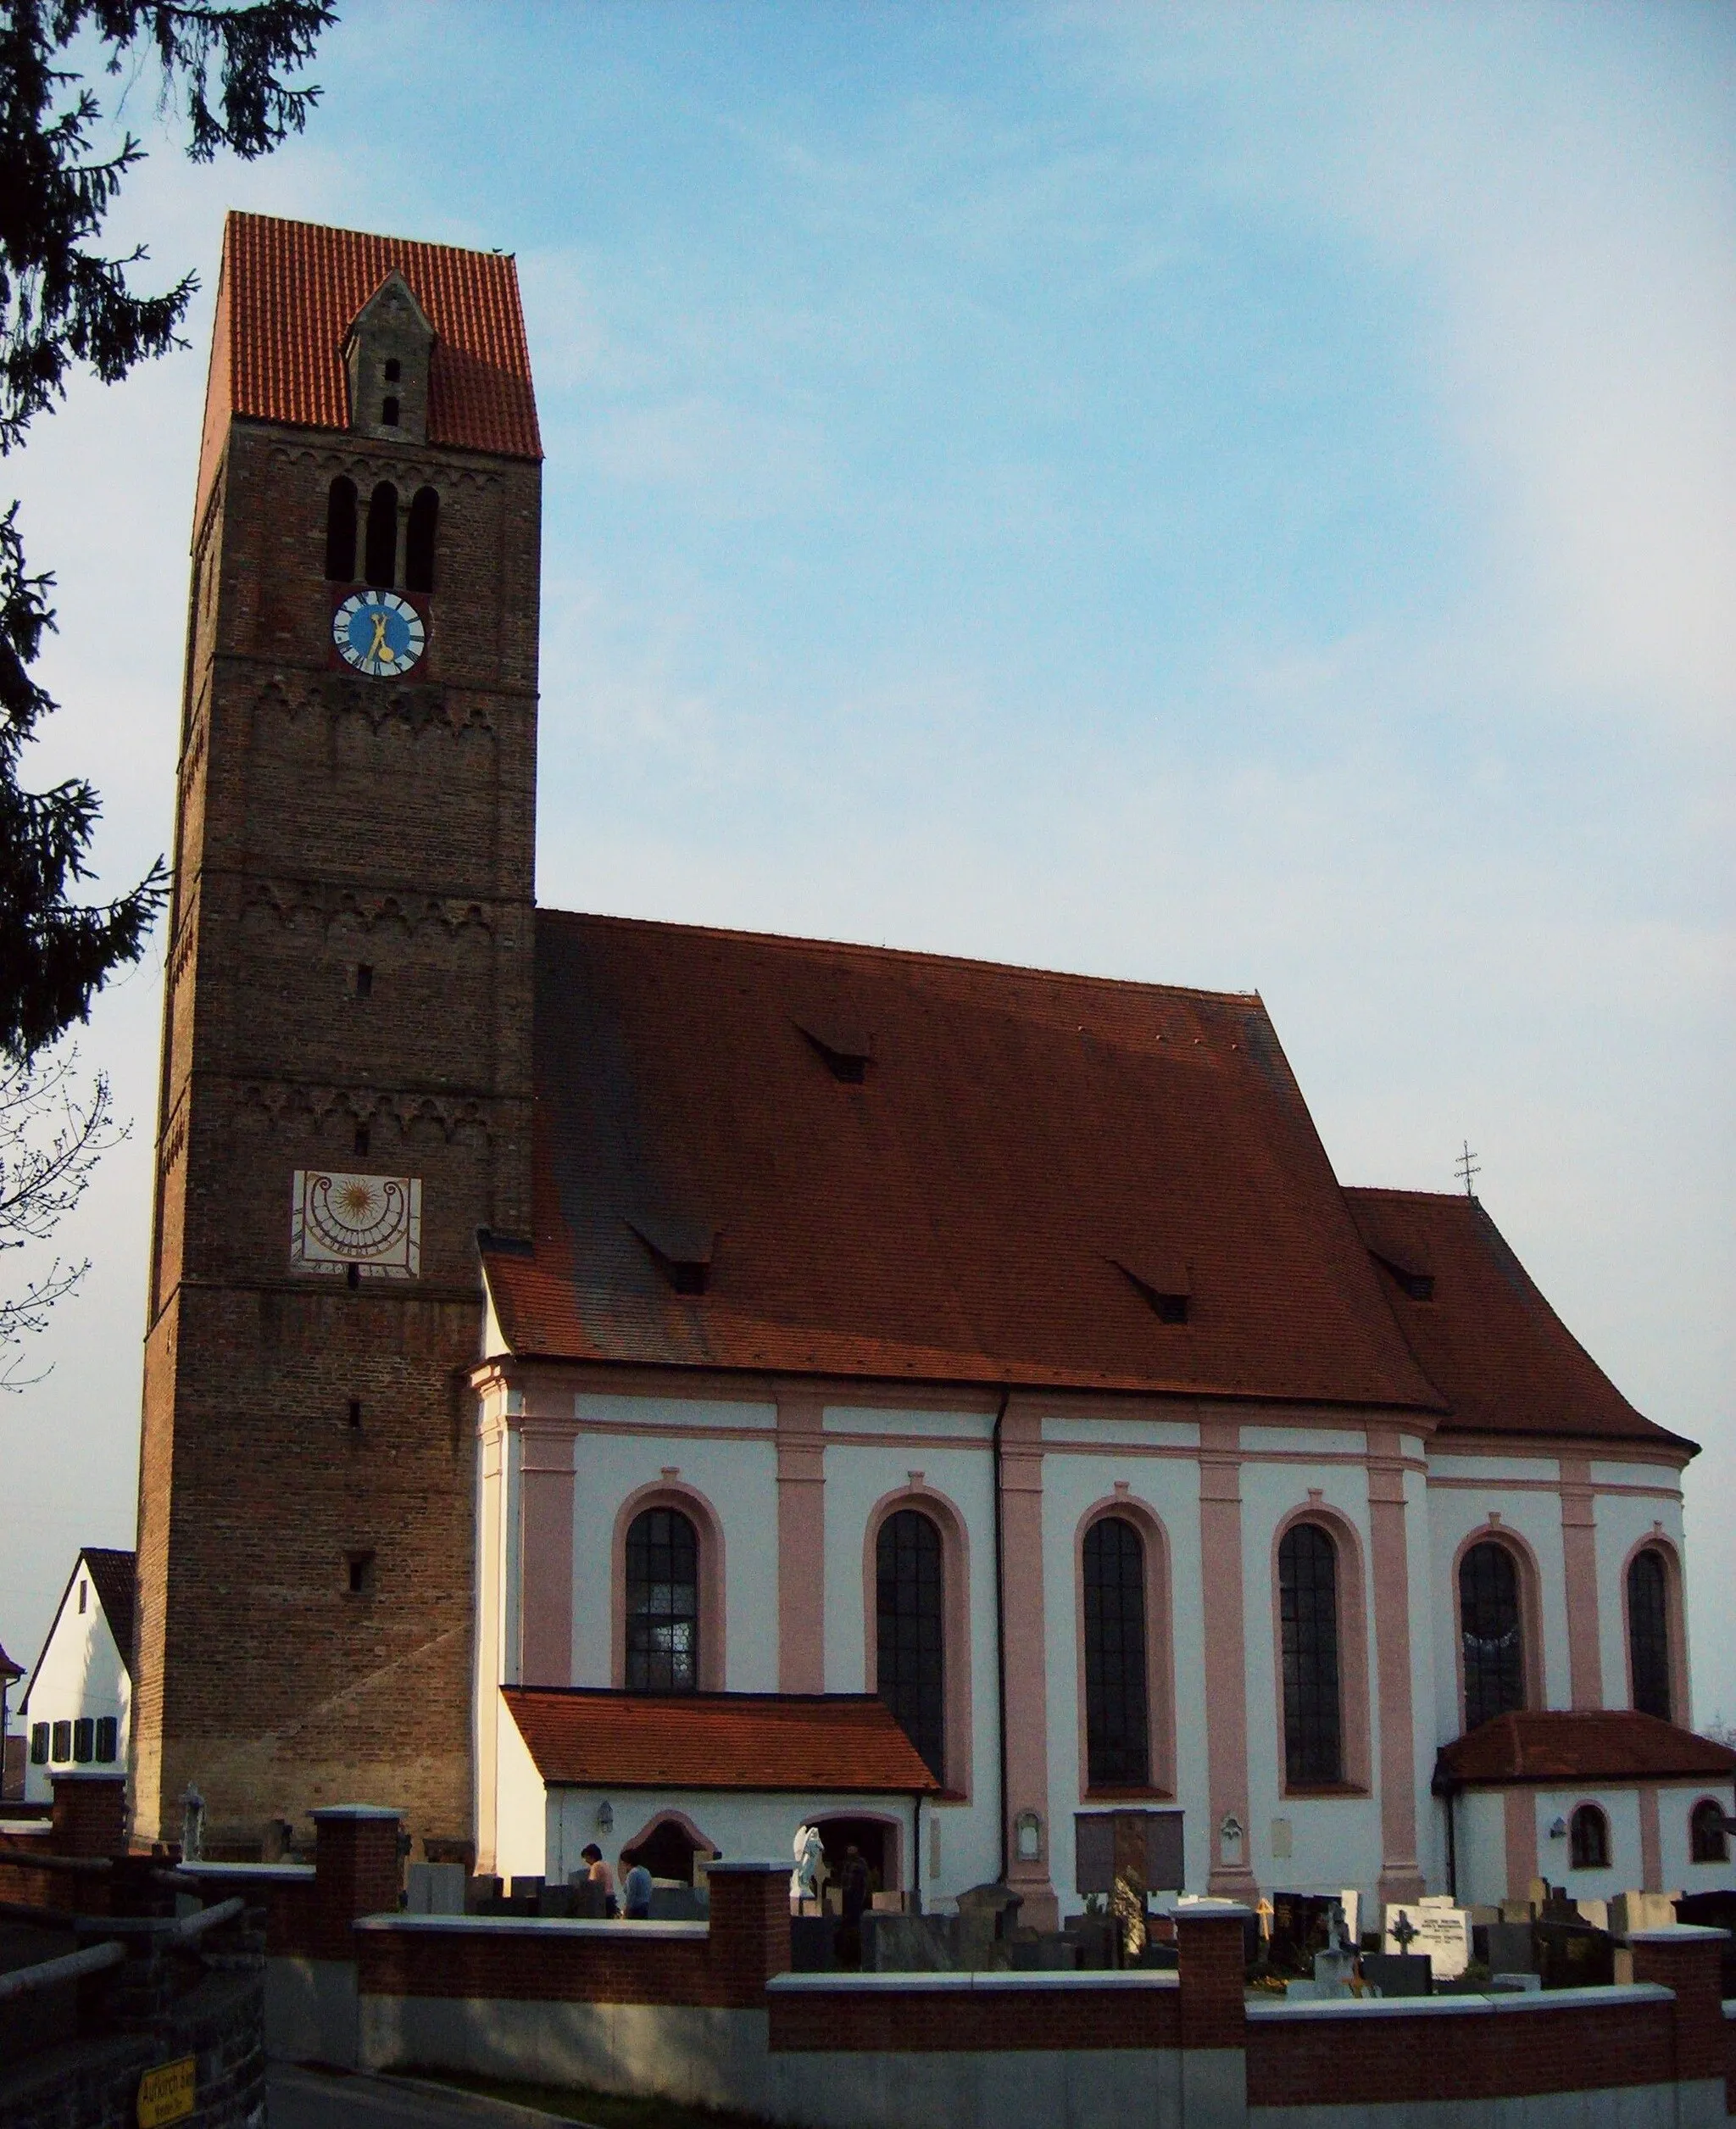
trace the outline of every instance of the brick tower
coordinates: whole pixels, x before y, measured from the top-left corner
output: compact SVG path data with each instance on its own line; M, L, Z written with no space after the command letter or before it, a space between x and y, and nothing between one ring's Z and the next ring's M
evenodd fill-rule
M134 1820L137 1837L173 1837L189 1783L203 1792L212 1847L246 1851L275 1819L358 1798L404 1806L418 1835L462 1839L470 1831L471 1430L465 1378L481 1337L477 1229L528 1231L531 934L541 450L514 264L509 259L236 214L226 226L196 504L165 1006L140 1480Z

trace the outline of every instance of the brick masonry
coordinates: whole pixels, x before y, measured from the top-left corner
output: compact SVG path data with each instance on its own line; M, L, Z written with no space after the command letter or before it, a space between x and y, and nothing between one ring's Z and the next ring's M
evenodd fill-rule
M413 1833L462 1839L470 1832L472 1443L464 1382L481 1330L476 1229L528 1231L531 922L541 468L531 461L235 420L195 542L167 973L141 1476L134 1832L173 1839L190 1782L205 1797L207 1852L255 1853L266 1820L363 1795L404 1805ZM342 474L367 498L377 481L438 491L440 522L427 655L403 682L333 670L325 553L328 488ZM290 1274L291 1173L318 1166L422 1179L422 1276L413 1283ZM350 1591L349 1560L371 1554L364 1591ZM358 964L371 967L370 995L357 995Z

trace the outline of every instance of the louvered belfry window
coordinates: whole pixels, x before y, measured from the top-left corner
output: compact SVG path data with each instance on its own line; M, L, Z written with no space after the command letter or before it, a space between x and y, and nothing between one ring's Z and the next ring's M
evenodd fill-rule
M695 1527L687 1516L673 1508L654 1508L639 1513L628 1530L626 1550L626 1683L628 1690L658 1692L690 1692L698 1690L700 1626L698 1578L698 1547Z
M1279 1567L1287 1783L1294 1787L1338 1784L1343 1777L1335 1546L1329 1534L1318 1524L1305 1522L1294 1524L1279 1544Z
M1525 1704L1523 1641L1517 1567L1511 1553L1503 1544L1486 1541L1469 1549L1460 1567L1460 1597L1465 1698L1465 1728L1467 1732L1504 1713L1522 1709Z
M937 1780L944 1781L944 1680L943 1551L939 1532L931 1518L915 1510L899 1510L882 1524L876 1541L876 1615L877 1689Z
M1664 1561L1655 1547L1639 1552L1630 1565L1628 1580L1628 1619L1633 1707L1638 1710L1666 1721L1672 1720L1667 1612L1667 1589Z
M1093 1787L1143 1786L1150 1781L1143 1545L1136 1527L1124 1518L1107 1516L1093 1524L1085 1535L1082 1559L1088 1782Z

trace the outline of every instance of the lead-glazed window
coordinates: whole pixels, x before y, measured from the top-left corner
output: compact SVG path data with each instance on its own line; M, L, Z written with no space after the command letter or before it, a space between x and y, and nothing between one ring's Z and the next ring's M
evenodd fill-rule
M1513 1555L1505 1546L1488 1540L1470 1548L1460 1567L1460 1604L1465 1699L1465 1728L1467 1732L1499 1715L1525 1706L1523 1641L1518 1571Z
M1287 1785L1292 1786L1335 1785L1343 1780L1336 1547L1327 1530L1316 1524L1301 1521L1288 1530L1278 1548Z
M647 1509L635 1518L627 1532L626 1549L626 1685L630 1691L691 1693L698 1689L700 1622L698 1597L698 1543L693 1523L678 1509L665 1507Z
M1672 1720L1667 1607L1667 1583L1664 1561L1655 1547L1647 1547L1633 1558L1628 1570L1628 1603L1633 1708L1665 1721Z
M876 1649L878 1691L937 1779L944 1781L944 1681L943 1546L939 1532L931 1518L915 1510L899 1510L882 1524L876 1540Z
M1093 1787L1145 1786L1150 1781L1144 1547L1135 1525L1121 1517L1105 1516L1092 1524L1085 1535L1082 1561L1088 1782Z

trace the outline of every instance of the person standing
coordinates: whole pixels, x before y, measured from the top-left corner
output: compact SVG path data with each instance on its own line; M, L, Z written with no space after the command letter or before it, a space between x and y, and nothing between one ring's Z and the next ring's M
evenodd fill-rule
M859 1969L862 1963L861 1920L870 1903L871 1887L869 1867L854 1843L849 1845L840 1875L842 1926L837 1935L837 1952L841 1965Z
M647 1920L650 1918L653 1883L652 1875L642 1861L635 1861L627 1872L622 1886L622 1898L626 1920Z
M615 1892L613 1870L604 1858L599 1847L593 1842L581 1849L581 1859L588 1866L588 1876L591 1882L602 1887L605 1916L610 1919L618 1919L620 1909Z

